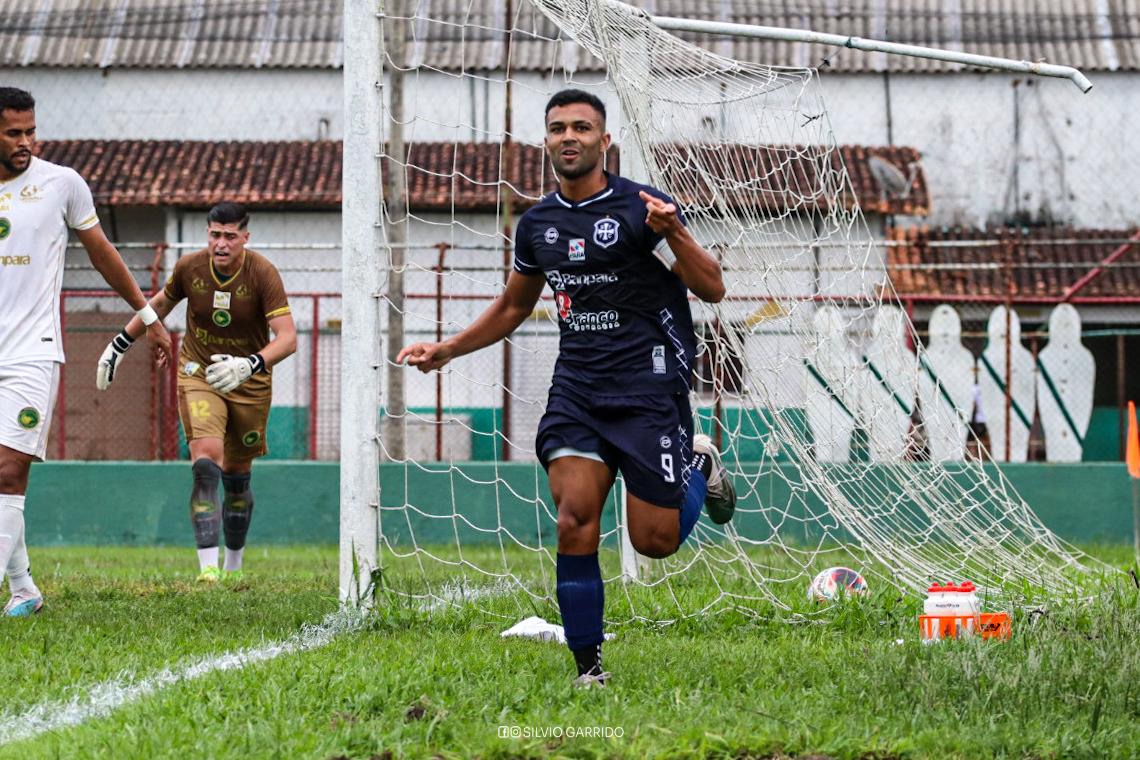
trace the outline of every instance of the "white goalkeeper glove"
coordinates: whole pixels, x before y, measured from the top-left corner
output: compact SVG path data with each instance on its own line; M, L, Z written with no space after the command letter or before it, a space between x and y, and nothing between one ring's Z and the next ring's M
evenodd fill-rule
M97 371L96 384L98 389L102 391L107 389L113 380L118 362L135 341L125 330L116 335L104 350L97 364Z
M206 379L212 388L223 394L231 392L244 382L253 374L265 370L265 362L261 355L256 353L249 357L234 357L230 355L222 354L210 355L211 362L206 372Z

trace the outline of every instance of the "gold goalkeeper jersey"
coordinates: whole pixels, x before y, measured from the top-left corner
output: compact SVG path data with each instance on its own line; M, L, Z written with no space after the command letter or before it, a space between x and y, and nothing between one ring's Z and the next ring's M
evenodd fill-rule
M213 353L245 357L261 350L270 341L269 320L291 312L280 274L268 259L254 251L245 249L239 270L228 278L214 270L208 250L204 249L179 259L165 287L165 294L173 303L187 298L187 328L179 354L179 369L184 375L203 376ZM250 396L269 392L271 381L269 371L254 375L242 385L242 390Z

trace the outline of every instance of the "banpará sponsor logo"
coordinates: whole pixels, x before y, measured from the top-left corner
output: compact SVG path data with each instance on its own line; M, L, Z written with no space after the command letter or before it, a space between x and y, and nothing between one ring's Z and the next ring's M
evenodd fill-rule
M193 330L195 338L202 343L208 345L221 345L239 347L245 346L249 341L244 338L235 338L216 336L204 329L196 327Z
M497 732L500 739L566 739L589 738L620 739L624 737L624 728L620 726L608 726L544 725L540 726L520 725L500 725Z
M5 256L0 256L0 266L27 266L31 264L32 258L30 255L21 255L13 256L7 255Z
M565 322L570 329L576 331L608 331L620 327L619 313L613 309L599 312L574 312L565 317Z
M563 273L556 269L546 271L546 277L553 290L563 290L569 287L576 287L600 284L611 284L619 282L619 275L607 272L599 273L585 273L581 274L569 273Z

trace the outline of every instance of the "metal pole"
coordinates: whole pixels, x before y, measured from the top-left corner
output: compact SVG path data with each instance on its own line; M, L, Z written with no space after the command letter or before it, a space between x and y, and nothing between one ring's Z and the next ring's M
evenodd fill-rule
M514 194L511 189L517 178L515 157L516 149L513 140L513 89L511 75L512 35L508 34L505 41L503 67L505 72L502 153L502 173L509 181L501 184L501 202L502 206L504 241L513 241L514 228L513 215ZM502 461L509 461L511 456L510 442L512 431L511 421L512 409L512 347L509 337L502 342L502 365ZM504 286L511 275L513 255L511 243L507 242L503 245L504 271ZM514 0L506 0L506 25L514 24Z
M382 25L375 0L346 0L344 6L344 93L346 120L344 146L342 208L342 306L341 433L339 596L344 603L360 603L378 565L379 511L380 296L382 269L384 264L381 209L383 202L381 182L383 55Z
M310 398L308 444L308 459L313 460L317 459L319 408L319 385L320 381L319 370L320 314L320 295L312 295L312 318L310 364Z
M1005 307L1005 380L1004 423L1004 461L1009 463L1011 456L1012 404L1012 296L1014 287L1012 270L1013 252L1013 245L1007 242L1005 246L1005 264L1007 288Z
M631 12L647 16L654 25L665 30L694 32L838 46L865 51L886 53L1043 76L1069 79L1085 94L1094 86L1080 71L1073 67L979 55L928 47L873 40L845 35L814 32L810 30L708 21L648 15L637 9L630 8ZM614 5L625 4L610 1Z
M437 343L443 341L443 304L444 292L443 281L446 251L451 246L445 242L440 242L438 246L439 252L436 270L436 328L435 339ZM435 460L443 461L443 372L435 372L436 399L435 410Z
M404 380L406 368L397 364L395 359L405 343L405 286L407 203L405 166L406 154L403 124L404 116L404 67L406 63L407 0L388 0L394 13L385 18L387 54L392 65L388 72L389 103L388 130L388 155L385 194L387 212L385 230L389 244L389 267L387 273L387 398L384 406L383 449L391 460L402 461L406 456L406 401Z
M1126 396L1126 357L1125 336L1117 333L1116 340L1116 351L1117 373L1116 383L1117 389L1119 453L1121 461L1126 458L1127 444L1127 432L1126 411L1127 407Z

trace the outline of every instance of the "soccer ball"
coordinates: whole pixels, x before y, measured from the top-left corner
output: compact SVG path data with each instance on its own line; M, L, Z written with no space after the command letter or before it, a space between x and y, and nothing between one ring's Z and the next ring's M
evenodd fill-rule
M843 567L833 567L820 572L812 581L807 591L808 598L817 602L832 601L841 594L856 595L864 595L869 592L866 581L861 574L849 568Z

